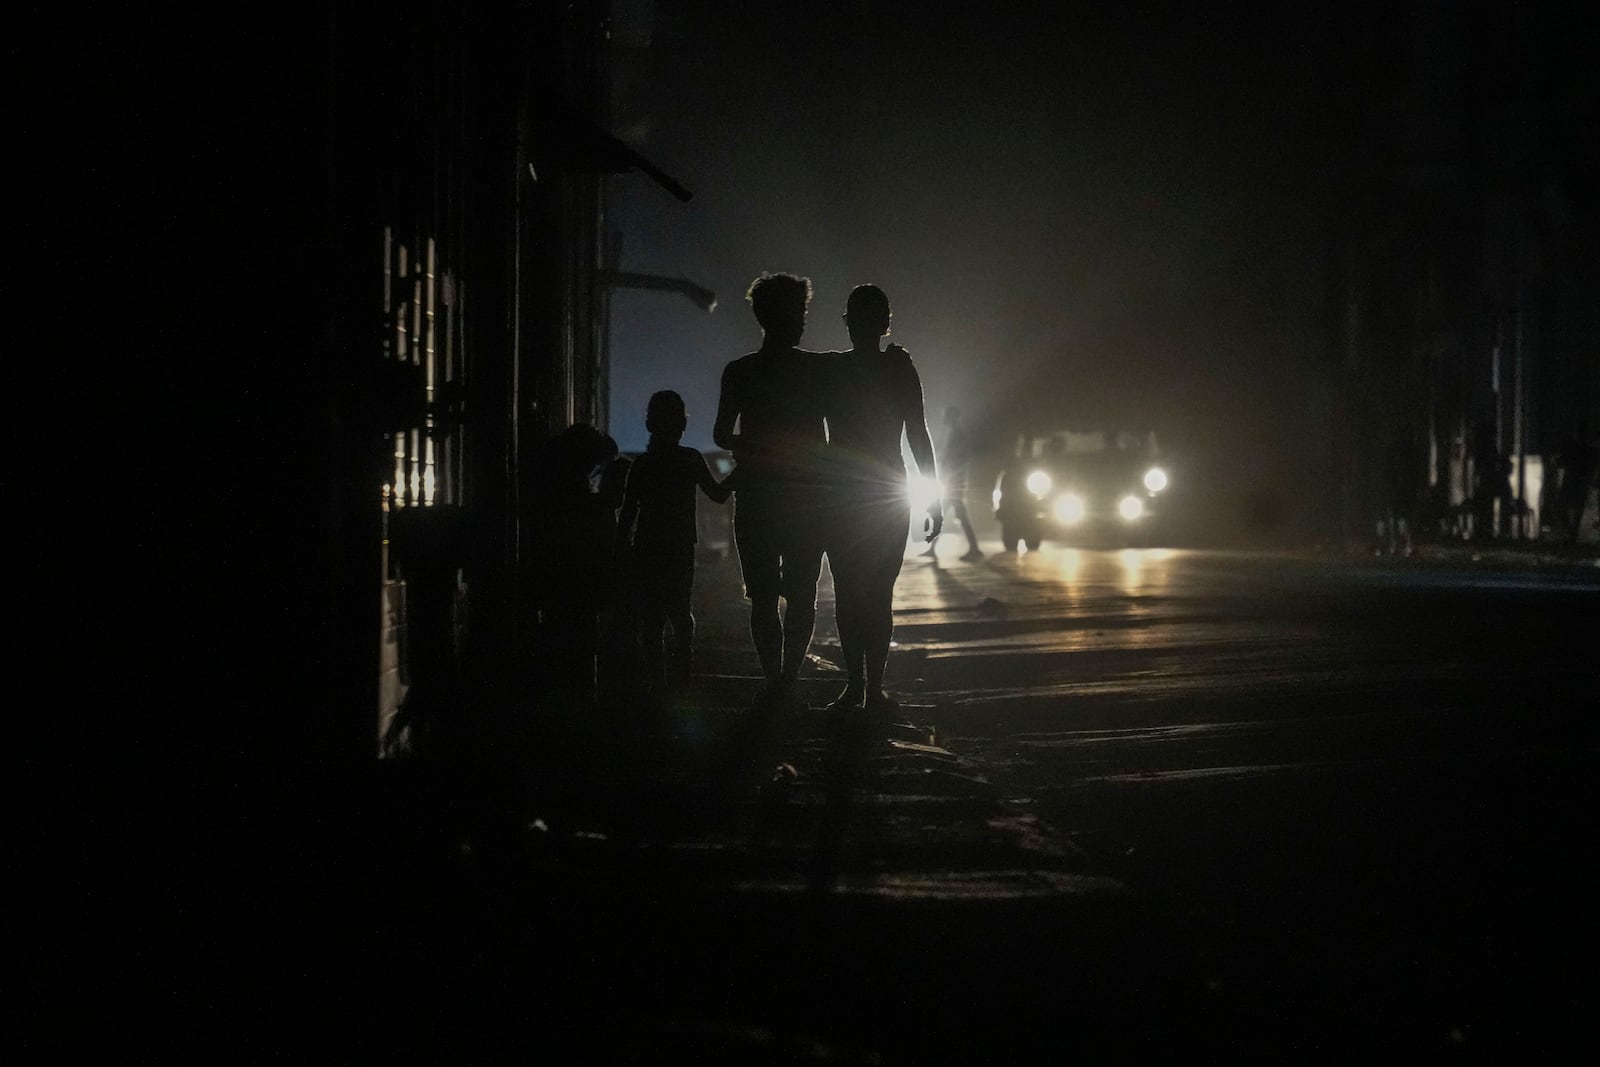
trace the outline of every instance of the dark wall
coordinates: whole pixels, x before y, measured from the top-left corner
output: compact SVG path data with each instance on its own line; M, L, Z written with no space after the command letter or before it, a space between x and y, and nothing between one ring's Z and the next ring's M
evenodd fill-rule
M438 237L467 293L466 551L487 641L509 625L519 517L516 470L527 448L573 419L597 420L600 338L591 276L600 224L599 181L576 151L548 148L555 100L573 93L591 116L602 102L581 98L602 81L600 5L513 5L465 14L428 5L322 5L254 19L244 34L225 16L200 9L85 23L68 82L80 122L48 129L70 183L57 179L49 271L66 303L54 315L84 376L103 387L108 406L73 435L109 475L104 498L127 593L117 601L138 626L107 625L104 635L126 684L160 694L154 746L178 758L294 764L317 774L368 760L373 744L382 532L377 498L395 406L378 368L382 335L379 236L384 225Z
M45 659L22 786L36 801L21 861L36 874L27 913L71 915L26 962L30 1013L46 1033L82 1027L70 1005L118 1000L163 1040L183 1036L171 1017L228 999L214 977L269 972L324 929L277 921L349 868L370 830L383 543L378 491L393 410L382 379L379 229L396 222L437 231L453 243L472 306L468 563L486 600L514 565L516 430L529 396L512 391L559 346L594 352L593 338L564 336L567 301L590 298L584 278L562 274L560 288L533 289L537 263L567 262L573 213L598 210L557 170L532 189L519 183L519 151L538 108L537 71L563 71L575 36L561 20L573 5L529 4L462 13L423 5L316 4L268 11L193 5L122 11L106 6L62 10L33 29L16 68L25 87L17 132L25 189L13 211L26 248L16 296L29 310L25 362L46 373L24 407L43 427L17 436L29 471L53 483L54 494L29 516L30 535L53 550L27 564ZM505 626L504 607L478 633ZM130 949L107 961L109 943Z

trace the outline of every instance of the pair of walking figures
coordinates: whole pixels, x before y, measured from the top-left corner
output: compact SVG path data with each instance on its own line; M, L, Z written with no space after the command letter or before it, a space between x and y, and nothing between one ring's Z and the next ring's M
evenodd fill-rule
M813 291L809 279L791 274L763 274L746 294L764 336L760 349L729 363L723 373L713 439L735 456L736 469L722 485L735 493L734 536L750 611L750 632L765 680L758 702L781 705L795 701L795 684L808 653L815 624L817 585L826 555L835 589L837 627L847 681L829 708L891 712L897 707L883 685L892 631L892 596L903 560L911 515L902 439L922 476L937 481L934 450L926 423L921 380L907 350L885 342L893 318L888 298L876 285L860 285L850 292L843 315L852 347L846 352L813 353L799 348ZM943 510L937 498L928 506L923 533L930 544L942 530Z

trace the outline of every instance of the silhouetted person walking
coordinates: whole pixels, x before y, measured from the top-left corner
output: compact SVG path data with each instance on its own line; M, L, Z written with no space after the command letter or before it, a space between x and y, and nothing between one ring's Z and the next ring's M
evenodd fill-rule
M910 517L906 472L901 450L903 434L922 477L937 480L933 447L926 424L921 380L907 350L895 344L883 351L879 346L890 328L891 310L884 292L874 285L860 285L850 292L845 317L853 348L831 360L829 390L825 402L829 435L828 461L830 498L827 504L826 544L835 588L837 625L847 673L847 687L828 707L839 712L862 706L873 712L892 712L897 705L882 687L892 632L892 594L903 562ZM942 505L937 499L928 506L927 540L932 543L943 527Z
M665 703L686 694L692 672L692 653L695 622L691 610L697 536L696 493L701 491L718 504L727 500L730 492L717 483L700 451L679 444L688 422L685 404L679 394L671 390L654 393L647 406L646 427L650 434L646 452L629 469L618 522L617 555L623 563L627 593L633 601L643 659L645 692L651 700ZM663 640L670 625L670 645Z
M1513 497L1511 483L1512 466L1510 460L1500 452L1493 425L1486 423L1477 427L1474 436L1473 468L1475 481L1473 537L1495 539L1516 530L1512 516Z
M1414 434L1407 425L1398 427L1384 454L1384 504L1380 522L1383 529L1384 549L1388 555L1412 555L1416 505L1424 483L1425 461Z
M983 557L965 504L973 450L971 437L962 421L961 408L951 405L945 409L944 421L947 432L944 448L940 454L939 465L942 472L943 495L945 511L958 519L968 544L968 551L961 557L964 561L973 562Z
M591 425L576 423L546 442L534 466L536 480L530 498L541 511L540 521L531 524L530 568L539 639L538 664L543 674L546 697L564 710L592 710L596 696L596 662L600 649L598 617L606 602L609 552L615 536L616 510L620 495L615 486L620 469L617 442Z
M1582 521L1586 510L1588 496L1600 465L1600 450L1587 420L1580 423L1576 433L1563 440L1558 454L1559 484L1556 497L1557 504L1554 526L1572 543L1580 542L1582 534Z
M821 453L826 433L817 396L820 357L797 350L812 292L810 279L790 274L763 275L752 284L746 296L765 335L760 350L730 362L723 372L713 440L734 455L737 469L728 477L735 485L734 535L747 597L751 604L750 629L765 681L759 701L788 700L812 640L823 549L818 518Z

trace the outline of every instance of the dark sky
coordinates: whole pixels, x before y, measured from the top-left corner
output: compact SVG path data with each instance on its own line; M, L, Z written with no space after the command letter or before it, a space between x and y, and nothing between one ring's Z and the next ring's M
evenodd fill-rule
M1004 433L1024 402L1060 412L1062 424L1104 419L1148 425L1195 464L1240 480L1291 476L1295 453L1326 419L1321 375L1325 205L1349 144L1354 80L1368 76L1333 5L1054 4L969 6L940 15L934 5L896 2L777 6L658 0L649 50L619 56L618 132L697 194L686 206L635 174L615 182L612 221L623 232L625 268L690 278L717 291L722 302L711 316L672 295L623 291L614 300L612 431L624 448L643 447L643 402L657 388L678 388L691 406L688 443L707 446L721 367L760 342L742 292L761 270L804 272L816 284L806 347L847 348L840 312L851 285L879 283L895 306L894 338L910 348L922 372L931 423L947 403L961 402L975 423Z

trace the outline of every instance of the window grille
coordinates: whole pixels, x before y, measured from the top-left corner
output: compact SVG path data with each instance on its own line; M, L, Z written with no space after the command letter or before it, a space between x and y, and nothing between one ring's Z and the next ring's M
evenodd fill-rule
M384 511L460 504L461 470L460 429L444 417L449 396L460 387L460 288L443 264L436 241L424 236L411 243L398 239L392 226L383 231L383 359L397 365L392 379L403 384L394 392L388 432L393 463L380 490Z

